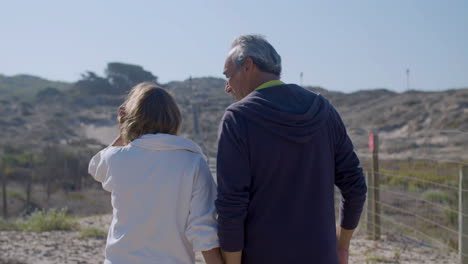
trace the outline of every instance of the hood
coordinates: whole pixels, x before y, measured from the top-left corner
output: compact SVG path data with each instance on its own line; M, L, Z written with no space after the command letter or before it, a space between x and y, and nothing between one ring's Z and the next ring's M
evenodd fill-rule
M157 151L187 150L186 151L203 154L201 149L196 143L189 139L183 137L166 134L160 133L158 134L147 134L142 136L134 141L130 142L130 145L150 150Z
M316 132L323 126L324 122L328 119L331 106L327 100L322 96L314 93L299 86L292 84L285 84L271 87L255 91L240 101L230 106L227 110L240 114L246 119L256 123L264 127L273 133L292 141L300 143L304 143L310 141Z

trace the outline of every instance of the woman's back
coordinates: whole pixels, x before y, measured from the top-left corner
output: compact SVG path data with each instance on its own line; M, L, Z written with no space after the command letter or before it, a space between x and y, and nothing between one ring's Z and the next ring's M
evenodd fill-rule
M194 252L214 248L218 246L214 205L216 194L216 188L206 163L203 158L200 148L190 140L181 137L165 134L147 134L133 141L125 147L108 147L94 156L90 163L89 171L98 181L102 182L104 189L112 192L113 219L109 231L106 249L106 263L194 263Z

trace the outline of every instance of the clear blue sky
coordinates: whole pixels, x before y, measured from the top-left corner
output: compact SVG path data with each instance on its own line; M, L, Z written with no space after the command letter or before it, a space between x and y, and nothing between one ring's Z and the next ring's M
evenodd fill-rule
M402 91L406 88L405 68L411 68L410 86L415 89L434 90L468 87L468 0L423 0L289 1L259 0L237 1L204 0L182 1L135 0L129 1L92 1L88 0L74 1L28 1L16 0L12 1L2 1L0 11L0 73L10 75L25 73L55 80L76 81L84 71L90 70L102 75L107 62L116 61L137 64L154 73L163 83L173 80L184 80L190 75L195 77L208 76L222 77L223 64L231 42L238 34L255 33L265 35L283 58L283 81L298 83L300 72L304 72L303 83L346 92L362 89L383 88Z

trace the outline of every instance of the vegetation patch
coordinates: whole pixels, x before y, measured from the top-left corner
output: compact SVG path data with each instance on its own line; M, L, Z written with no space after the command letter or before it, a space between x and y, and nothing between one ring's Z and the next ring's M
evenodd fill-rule
M103 239L107 237L107 232L101 229L94 227L87 227L81 229L80 236L82 238L92 238Z
M70 193L66 196L70 199L73 200L85 200L86 198L86 196L82 193L76 192L72 192L74 193Z
M0 231L17 231L18 229L17 224L15 222L7 221L9 220L0 219Z
M74 230L79 227L78 223L72 217L67 215L64 209L60 210L38 211L29 216L27 220L18 221L16 224L19 230L24 231L43 232L47 231L60 230Z
M437 190L429 190L425 192L424 192L422 196L423 196L423 199L427 200L444 204L452 204L453 202L453 197L452 197L446 192L441 191Z
M7 193L7 197L9 197L24 201L26 198L24 193L17 190L12 190L8 189L6 193ZM0 191L0 196L4 195L3 194L3 192L1 189Z

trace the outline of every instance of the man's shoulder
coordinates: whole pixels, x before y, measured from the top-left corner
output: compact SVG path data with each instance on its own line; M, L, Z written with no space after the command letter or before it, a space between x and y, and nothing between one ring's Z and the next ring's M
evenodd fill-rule
M237 103L239 102L235 102L227 107L221 119L221 122L234 122L235 119L239 119L241 114L240 114L242 110L241 111L242 107L241 108Z
M227 107L224 114L223 119L236 117L240 115L244 112L253 107L253 97L249 95L249 96L246 97L238 101L233 103Z
M284 84L255 91L239 101L233 103L226 108L226 111L242 114L251 110L257 111L266 108L273 108L278 105L292 103L292 100L283 100L287 98L300 98L303 100L299 100L295 103L304 103L306 104L311 102L317 98L319 98L328 102L322 95L311 90L295 84Z

